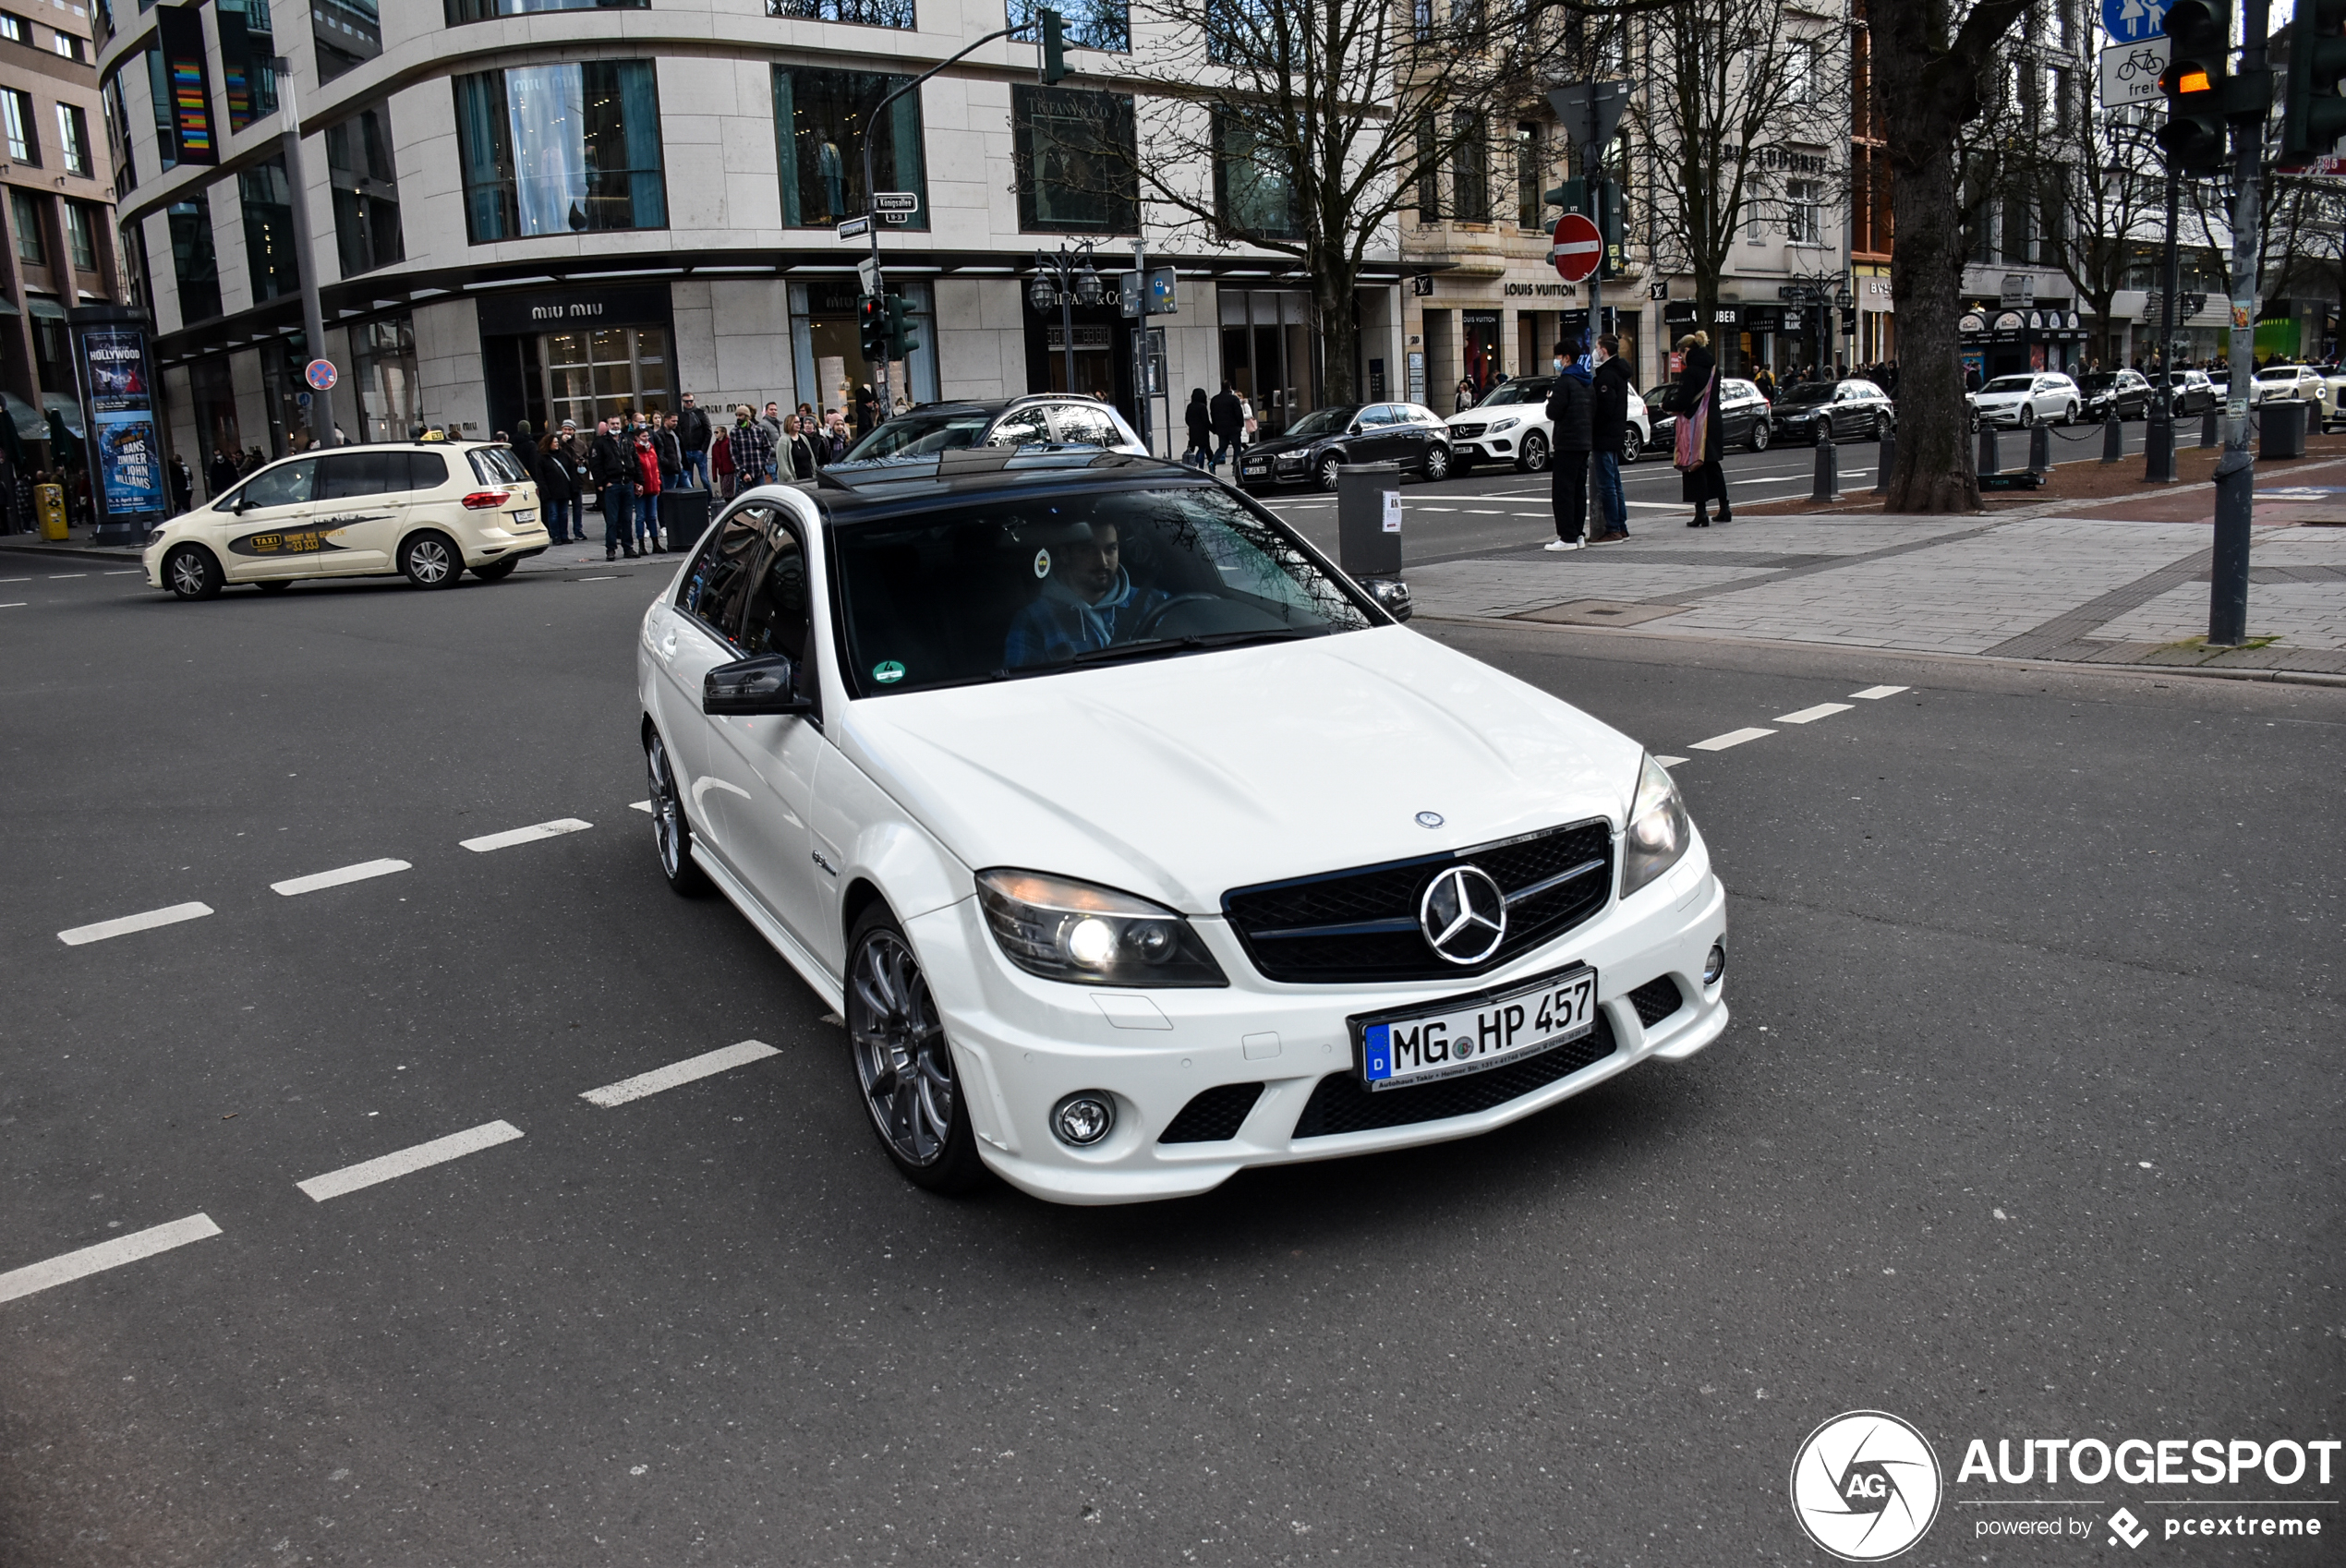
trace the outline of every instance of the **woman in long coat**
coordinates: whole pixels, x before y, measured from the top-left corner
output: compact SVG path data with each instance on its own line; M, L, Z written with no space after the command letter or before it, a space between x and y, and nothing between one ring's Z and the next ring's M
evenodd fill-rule
M1688 527L1710 527L1707 508L1712 501L1718 503L1718 522L1731 522L1732 513L1721 462L1723 435L1718 418L1716 361L1710 350L1708 333L1697 332L1680 339L1677 347L1683 357L1678 381L1678 436L1674 461L1682 472L1682 499L1695 507Z

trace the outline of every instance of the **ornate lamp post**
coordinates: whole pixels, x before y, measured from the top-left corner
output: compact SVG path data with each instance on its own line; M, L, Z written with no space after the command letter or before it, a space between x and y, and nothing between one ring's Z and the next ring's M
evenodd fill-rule
M1037 251L1037 271L1029 283L1029 304L1039 312L1047 311L1056 302L1061 314L1063 358L1067 392L1076 392L1070 306L1079 302L1088 308L1098 306L1104 297L1104 283L1095 267L1092 244L1087 240L1071 252L1063 242L1055 257Z

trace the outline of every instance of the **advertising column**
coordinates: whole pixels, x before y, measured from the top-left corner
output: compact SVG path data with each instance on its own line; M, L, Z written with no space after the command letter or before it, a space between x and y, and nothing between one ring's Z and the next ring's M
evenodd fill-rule
M143 317L122 307L100 306L68 311L89 440L85 444L98 543L137 543L171 511Z

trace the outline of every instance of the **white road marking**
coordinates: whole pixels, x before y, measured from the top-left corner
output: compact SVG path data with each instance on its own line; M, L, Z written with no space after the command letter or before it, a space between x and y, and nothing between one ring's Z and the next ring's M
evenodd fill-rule
M500 1120L297 1182L297 1189L320 1202L524 1137L520 1129Z
M410 862L391 859L380 859L273 883L271 887L280 895L291 897L411 869Z
M652 814L652 805L649 800L630 802L630 808L648 814Z
M1763 728L1744 728L1693 743L1690 749L1710 752L1721 751L1773 734L1774 730Z
M1429 513L1455 513L1461 509L1451 507L1438 507L1420 505L1410 507L1411 511Z
M27 608L27 601L15 601L6 603L0 603L0 609L10 608Z
M1674 767L1684 763L1689 759L1681 756L1663 755L1656 755L1653 760L1659 765L1668 768Z
M1905 692L1911 688L1902 685L1878 685L1850 694L1852 699L1866 700L1877 700Z
M58 938L67 945L78 946L211 915L215 911L201 902L187 902L141 913L92 923L59 932Z
M665 1067L583 1092L581 1097L601 1107L611 1107L643 1098L779 1053L776 1048L756 1040L746 1041L672 1063Z
M1844 703L1824 703L1794 712L1777 716L1774 722L1781 723L1806 724L1842 712L1850 710L1850 705Z
M1464 509L1469 515L1509 515L1513 514L1499 509Z
M72 580L86 577L89 573L77 573L55 574L49 574L49 580Z
M0 583L8 583L28 582L32 579L29 576L14 577L0 578Z
M118 1237L54 1258L0 1274L0 1302L6 1302L222 1234L220 1227L202 1212L183 1219Z
M137 574L144 574L139 569L120 569L118 570L110 570L103 573L106 575Z
M588 829L593 824L577 818L564 818L462 840L459 846L477 852L485 852Z
M573 580L581 583L599 581L618 580L619 574L599 574L590 576L585 576Z

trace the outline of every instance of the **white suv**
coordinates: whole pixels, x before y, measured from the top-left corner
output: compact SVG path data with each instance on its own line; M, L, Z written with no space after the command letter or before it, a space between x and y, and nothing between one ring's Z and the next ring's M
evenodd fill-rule
M2309 420L2317 427L2325 427L2336 414L2336 392L2329 379L2317 370L2304 365L2275 364L2257 369L2248 391L2252 405L2275 401L2299 400L2314 405Z
M1450 416L1446 420L1454 468L1463 475L1479 462L1512 463L1520 472L1541 472L1548 467L1553 450L1553 428L1544 409L1554 381L1554 376L1523 377L1498 385L1471 408ZM1633 391L1627 406L1628 437L1620 457L1624 463L1635 463L1651 439L1646 404Z
M1971 397L1975 425L2028 427L2040 422L2068 425L2076 421L2085 402L2082 392L2067 375L2056 372L2035 372L2001 376L1989 382Z
M507 445L425 441L318 450L272 464L203 507L173 519L151 534L142 560L150 584L187 600L214 597L228 584L250 583L264 590L281 590L296 579L401 573L424 588L452 586L467 568L484 581L501 581L520 561L550 548L535 485Z

